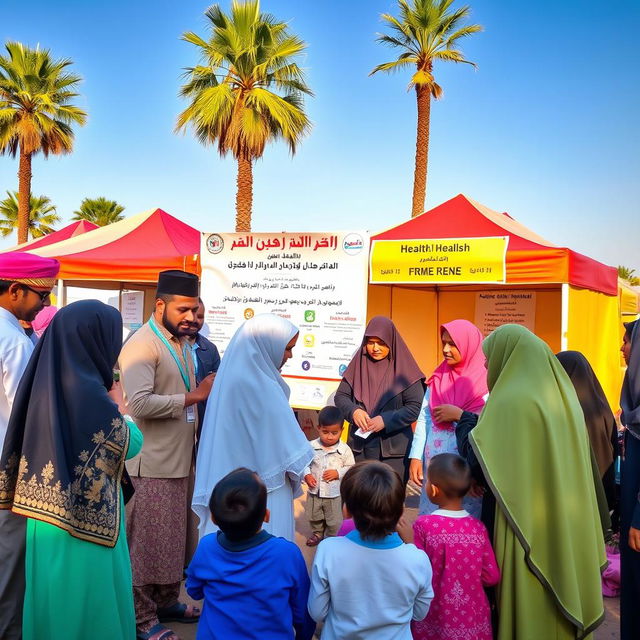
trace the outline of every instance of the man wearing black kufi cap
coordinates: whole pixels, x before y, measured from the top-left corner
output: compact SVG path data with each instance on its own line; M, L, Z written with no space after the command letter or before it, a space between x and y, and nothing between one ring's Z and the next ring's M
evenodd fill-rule
M140 454L126 463L136 492L127 507L127 533L131 556L138 637L143 638L163 631L162 621L195 622L199 616L198 608L179 603L178 598L184 565L188 509L188 488L197 422L196 404L208 398L214 375L208 376L196 387L194 368L187 341L199 308L199 281L197 276L183 271L173 270L159 273L155 310L150 320L127 341L119 358L126 404L144 436L144 443Z

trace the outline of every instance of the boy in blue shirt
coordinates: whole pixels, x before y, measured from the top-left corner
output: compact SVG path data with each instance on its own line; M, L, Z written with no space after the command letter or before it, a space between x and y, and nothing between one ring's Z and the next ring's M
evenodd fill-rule
M255 473L245 468L240 468L233 471L219 481L213 490L209 504L212 520L221 530L202 538L187 572L186 588L189 595L196 600L204 599L203 608L198 627L196 640L226 640L230 639L257 640L311 640L316 626L307 613L309 579L303 556L296 545L282 538L277 538L262 530L262 523L269 521L266 486Z

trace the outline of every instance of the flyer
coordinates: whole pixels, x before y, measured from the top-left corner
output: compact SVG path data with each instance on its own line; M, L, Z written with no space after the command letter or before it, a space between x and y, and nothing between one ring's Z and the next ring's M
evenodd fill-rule
M320 233L206 233L202 235L202 278L201 291L206 309L205 321L208 326L210 340L215 343L222 355L235 331L246 320L259 313L275 313L289 320L301 330L292 358L283 368L283 373L291 389L291 405L302 408L323 408L335 390L345 369L361 342L366 320L369 235L362 231Z

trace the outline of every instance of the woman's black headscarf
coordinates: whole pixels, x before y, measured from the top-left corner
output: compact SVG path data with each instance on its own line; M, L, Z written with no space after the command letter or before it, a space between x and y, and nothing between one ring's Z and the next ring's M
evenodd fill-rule
M640 320L625 324L626 334L631 344L630 354L627 369L622 387L621 400L622 413L621 418L622 422L625 426L636 438L640 438Z
M354 356L343 376L352 388L355 399L363 403L368 413L374 415L391 399L401 393L411 385L425 377L391 319L384 316L374 316L367 325L360 349ZM378 337L390 348L389 355L383 360L375 361L368 354L366 346L368 337Z
M113 383L113 372L122 344L122 318L117 310L98 301L93 300L73 303L59 311L38 343L17 390L0 463L0 507L62 528L75 537L111 547L116 544L119 531L121 502L119 494L129 436L128 429L108 392Z
M575 351L565 351L557 354L558 359L569 376L574 386L583 411L591 446L602 478L614 461L615 452L613 443L615 439L614 434L618 432L615 419L602 388L589 362L582 353Z

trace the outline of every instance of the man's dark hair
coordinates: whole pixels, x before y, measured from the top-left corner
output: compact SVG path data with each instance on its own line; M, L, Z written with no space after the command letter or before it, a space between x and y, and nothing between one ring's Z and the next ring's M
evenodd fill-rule
M342 428L344 420L342 413L336 406L326 406L319 412L318 419L318 427L324 427L339 424Z
M430 461L427 470L427 475L430 482L441 490L446 497L451 498L461 498L467 494L471 485L472 476L470 468L466 460L457 454L449 453L435 455Z
M162 292L156 291L155 298L156 300L160 299L167 303L171 302L174 298L174 294L160 293Z
M342 500L353 519L356 527L363 539L378 540L394 532L397 524L403 513L405 496L405 488L398 474L386 464L375 461L364 461L356 464L348 470L340 484L340 491Z
M6 293L11 285L14 284L14 281L2 280L0 280L0 295Z
M260 529L266 513L267 495L266 486L256 473L246 468L238 468L225 476L215 485L209 503L209 507L214 520L217 525L230 541L243 541L255 535Z

